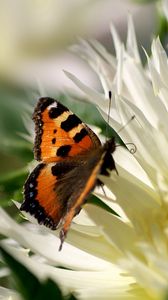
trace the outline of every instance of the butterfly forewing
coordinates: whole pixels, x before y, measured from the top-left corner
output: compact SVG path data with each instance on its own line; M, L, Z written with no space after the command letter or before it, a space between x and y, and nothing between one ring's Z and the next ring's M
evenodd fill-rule
M35 123L35 140L34 151L35 159L39 161L52 162L59 161L65 158L74 156L87 151L100 145L100 142L96 135L74 114L67 108L57 101L51 98L41 98L38 103L36 107L34 112L33 119Z

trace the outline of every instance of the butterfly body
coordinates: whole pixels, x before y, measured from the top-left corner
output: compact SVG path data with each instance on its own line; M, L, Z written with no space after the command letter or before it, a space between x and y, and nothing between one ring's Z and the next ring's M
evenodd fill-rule
M41 161L28 177L24 187L24 201L21 206L21 210L28 212L36 218L38 222L54 230L61 226L60 237L61 241L60 250L72 220L75 215L79 213L89 194L94 189L96 185L101 185L102 183L98 178L99 174L109 176L109 170L116 170L114 160L112 154L115 149L115 143L114 138L110 139L102 146L98 138L89 127L85 124L75 115L59 102L51 98L41 98L36 107L33 115L33 119L35 123L35 137L34 150L35 160Z

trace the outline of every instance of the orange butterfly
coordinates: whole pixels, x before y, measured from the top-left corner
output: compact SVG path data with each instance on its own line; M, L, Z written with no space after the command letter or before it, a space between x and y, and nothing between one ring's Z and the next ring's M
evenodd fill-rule
M108 170L116 170L115 163L112 154L115 149L115 142L114 138L109 139L103 146L93 131L74 114L67 108L57 101L51 98L40 98L33 114L33 119L35 123L35 132L34 155L36 160L40 161L36 168L32 171L27 180L24 187L24 201L21 206L20 210L28 212L38 220L39 224L42 224L54 230L61 226L60 235L61 243L59 249L61 251L63 243L72 220L80 211L88 196L96 185L104 185L97 177L100 174L108 176L109 174Z

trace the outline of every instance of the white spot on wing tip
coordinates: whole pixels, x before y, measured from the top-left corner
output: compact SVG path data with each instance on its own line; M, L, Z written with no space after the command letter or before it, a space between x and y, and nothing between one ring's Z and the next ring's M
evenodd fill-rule
M57 102L56 101L54 102L46 108L48 109L49 110L54 107L55 109L57 106Z

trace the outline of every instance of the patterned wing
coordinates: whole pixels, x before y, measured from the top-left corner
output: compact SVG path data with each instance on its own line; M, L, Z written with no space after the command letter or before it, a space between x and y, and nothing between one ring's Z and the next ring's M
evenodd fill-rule
M36 218L40 224L42 224L54 230L61 226L60 237L61 241L60 250L74 216L79 213L81 208L90 192L92 191L97 183L97 175L101 172L101 168L103 164L105 153L102 147L91 151L81 159L79 156L78 159L68 159L55 163L46 164L42 163L37 166L29 176L25 184L24 193L25 200L21 206L20 210L28 212Z
M35 123L35 136L34 153L35 159L39 161L50 162L56 162L68 157L72 157L79 154L83 153L100 146L100 142L98 138L91 129L86 126L80 119L67 108L57 101L51 98L40 98L38 102L33 115L33 119Z
M28 212L36 218L39 224L43 224L48 227L54 230L58 227L60 222L62 218L66 213L67 205L64 198L63 200L61 195L56 194L56 187L58 186L62 176L66 176L64 175L78 165L76 162L72 162L64 164L64 162L59 162L57 163L50 163L48 164L40 163L30 174L24 186L24 201L21 206L20 210Z

